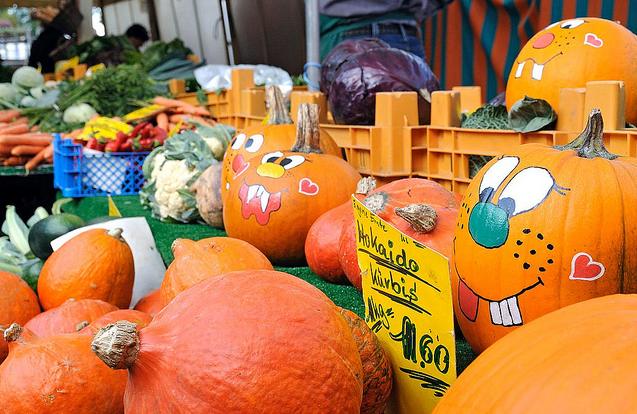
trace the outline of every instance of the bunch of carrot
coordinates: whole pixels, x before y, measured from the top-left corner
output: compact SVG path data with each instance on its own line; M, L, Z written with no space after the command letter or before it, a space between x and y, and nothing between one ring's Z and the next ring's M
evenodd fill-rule
M165 109L156 115L156 122L157 126L167 131L173 131L177 125L181 125L186 129L192 122L206 126L213 126L217 123L211 118L208 110L202 107L197 106L178 100L161 97L157 97L153 99L153 104L162 106Z
M20 117L20 110L0 110L0 163L5 166L15 166L24 165L27 171L31 171L44 162L51 163L53 158L52 134L38 132L36 127L30 128L26 117Z

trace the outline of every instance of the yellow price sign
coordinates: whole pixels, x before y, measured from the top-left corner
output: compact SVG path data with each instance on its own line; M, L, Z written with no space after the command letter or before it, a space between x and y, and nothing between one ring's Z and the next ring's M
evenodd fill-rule
M123 119L128 122L141 120L149 118L156 115L161 112L162 112L166 109L164 106L153 104L136 110L125 115Z
M100 139L114 140L118 132L122 132L127 134L132 131L132 127L126 123L107 117L96 117L87 122L79 138L86 140L92 137Z
M387 409L387 413L430 413L456 378L456 355L449 266L449 262L446 257L407 236L374 214L355 198L353 198L358 260L362 273L362 285L366 320L387 353L391 362L394 376L394 382L391 399Z

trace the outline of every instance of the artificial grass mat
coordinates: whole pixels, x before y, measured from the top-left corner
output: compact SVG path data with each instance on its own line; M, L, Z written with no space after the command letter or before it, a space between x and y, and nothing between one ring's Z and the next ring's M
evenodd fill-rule
M197 224L168 223L152 218L150 211L143 208L140 203L138 196L114 196L113 200L123 217L145 217L153 234L158 249L165 263L169 264L173 259L171 244L176 238L185 238L195 240L210 237L226 236L225 231L205 225ZM364 318L364 306L362 295L353 286L332 284L321 279L307 267L277 267L275 269L291 274L308 282L320 289L337 305L351 310ZM87 220L108 215L108 202L106 197L91 197L76 200L63 206L65 212L76 214ZM456 340L458 373L460 372L473 360L474 356L467 342L460 338Z

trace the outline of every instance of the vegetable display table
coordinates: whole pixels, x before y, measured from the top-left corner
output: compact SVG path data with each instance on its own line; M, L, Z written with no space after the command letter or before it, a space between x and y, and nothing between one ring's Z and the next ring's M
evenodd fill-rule
M173 241L178 238L186 238L196 240L208 237L227 236L223 230L213 228L209 226L196 224L176 224L162 222L151 217L150 212L142 207L137 196L117 196L112 198L123 217L141 216L145 217L153 234L158 249L165 263L169 264L173 259L171 248ZM337 305L351 310L364 317L364 305L362 296L353 286L338 285L326 282L316 275L307 267L276 267L277 270L289 273L306 281L320 289ZM93 197L76 200L64 206L65 212L77 214L86 220L108 215L108 202L106 197ZM458 372L462 371L473 358L473 353L464 339L457 339Z

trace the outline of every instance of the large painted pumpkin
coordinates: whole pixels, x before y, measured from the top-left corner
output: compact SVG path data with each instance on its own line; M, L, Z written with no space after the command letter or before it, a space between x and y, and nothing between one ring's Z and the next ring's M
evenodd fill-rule
M517 101L527 96L544 99L550 103L554 109L558 109L560 88L568 88L585 87L588 81L615 80L624 81L626 90L626 119L633 123L637 122L637 37L628 29L613 21L597 18L588 17L566 20L552 24L532 37L520 52L510 72L506 92L506 102L509 109Z
M576 413L637 413L637 377L634 372L637 361L637 336L634 329L637 324L637 295L611 295L578 303L548 314L504 337L475 359L450 388L435 409L434 414L479 413L544 413L553 414Z
M0 330L14 323L24 324L36 315L40 313L40 306L38 302L38 298L28 284L19 277L10 273L0 271ZM7 343L0 337L0 363L4 360L8 351Z
M116 369L129 369L129 379L125 399L125 413L182 414L227 413L277 413L358 414L361 406L363 387L361 362L357 345L347 323L334 303L315 287L293 276L275 271L260 270L233 272L205 280L177 296L148 326L138 331L130 322L120 322L106 327L96 334L92 345L95 353L108 365Z
M544 314L573 303L608 294L637 292L637 160L630 158L618 158L605 150L602 139L602 118L599 110L594 110L584 132L566 147L552 148L537 144L530 144L492 160L479 172L467 189L455 233L452 278L456 316L464 335L475 351L480 352L513 329Z
M221 177L221 188L222 200L226 197L231 183L236 175L240 175L249 165L248 161L252 158L258 160L265 154L278 150L285 151L294 145L296 137L296 130L285 106L283 97L278 87L269 85L266 89L266 100L269 110L266 125L258 125L249 127L239 132L233 139L224 156ZM321 132L321 150L325 153L340 157L343 156L341 150L327 133Z
M9 355L0 367L0 393L2 400L0 411L4 414L24 414L28 413L47 414L77 414L81 413L102 414L124 414L123 400L127 379L125 372L109 370L91 351L91 336L75 334L64 334L41 338L17 324L12 324L4 333L4 337L9 343Z
M319 216L349 199L354 192L360 176L357 171L344 160L320 151L318 128L318 106L304 103L299 110L297 142L291 151L276 151L251 160L251 166L235 177L224 205L224 223L229 236L247 241L261 251L275 264L298 264L304 260L304 245L309 228Z

